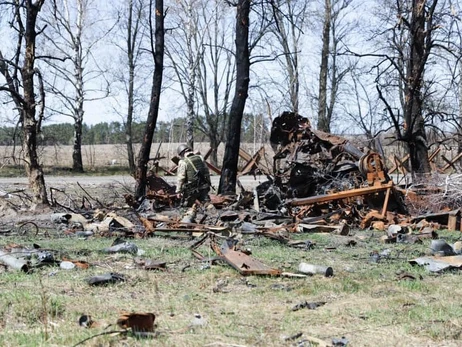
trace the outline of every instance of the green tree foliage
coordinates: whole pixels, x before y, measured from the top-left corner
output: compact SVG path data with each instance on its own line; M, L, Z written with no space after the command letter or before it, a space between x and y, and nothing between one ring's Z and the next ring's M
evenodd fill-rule
M112 144L123 144L125 140L125 133L121 122L104 122L92 125L83 124L83 145ZM157 123L153 141L155 143L166 143L173 142L175 143L186 142L186 117L180 117L169 121L161 121ZM268 141L270 124L265 119L264 115L245 114L242 124L242 141L251 143L256 142L263 143ZM44 125L38 139L38 143L43 146L72 145L73 141L74 126L70 123ZM15 127L10 127L4 126L0 128L0 145L5 146L9 146L20 143L21 139L21 135ZM141 143L145 125L143 121L138 123L133 123L133 143ZM194 127L194 137L197 142L208 142L207 134L200 131L198 126ZM202 116L198 116L197 122L200 122Z
M72 144L74 128L72 124L68 123L63 123L59 124L54 124L43 127L39 139L39 143L42 145L47 145L49 146L57 144L67 145Z

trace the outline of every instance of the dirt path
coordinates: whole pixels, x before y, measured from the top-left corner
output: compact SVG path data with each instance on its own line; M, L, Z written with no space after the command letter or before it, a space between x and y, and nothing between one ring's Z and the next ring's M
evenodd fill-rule
M134 188L135 182L134 178L129 175L114 175L112 176L46 176L45 180L47 187L62 187L71 184L79 184L84 186L95 185L101 185L116 184ZM27 177L17 177L15 178L0 178L0 191L7 191L27 188L28 182ZM266 180L266 176L257 176L256 178L252 176L244 176L239 178L240 181L246 189L252 189L260 183ZM172 176L163 177L169 184L176 184L176 177ZM219 176L212 176L212 185L217 188L219 181Z

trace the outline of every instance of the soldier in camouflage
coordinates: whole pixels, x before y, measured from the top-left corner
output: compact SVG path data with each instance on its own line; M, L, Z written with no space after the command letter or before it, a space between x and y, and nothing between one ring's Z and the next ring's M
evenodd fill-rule
M177 171L177 183L176 192L182 196L182 204L189 207L193 205L197 199L200 203L211 201L208 194L211 186L209 169L202 156L193 152L187 145L183 144L178 147L177 153L180 158Z

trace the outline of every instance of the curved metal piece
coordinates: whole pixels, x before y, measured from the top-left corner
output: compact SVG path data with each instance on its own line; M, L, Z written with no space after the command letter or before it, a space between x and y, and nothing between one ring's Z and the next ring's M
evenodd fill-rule
M360 172L366 177L369 184L371 185L375 182L383 183L388 181L387 180L384 169L384 164L382 158L379 153L374 152L365 155L360 158L358 165Z

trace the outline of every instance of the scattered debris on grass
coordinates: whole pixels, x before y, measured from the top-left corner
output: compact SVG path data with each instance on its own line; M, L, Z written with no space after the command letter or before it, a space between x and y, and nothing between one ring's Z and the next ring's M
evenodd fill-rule
M306 308L310 310L314 310L321 306L323 306L327 303L325 302L310 302L304 301L300 303L295 305L296 306L292 307L292 311L298 311L298 310Z

